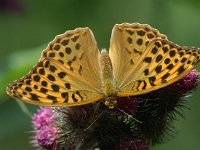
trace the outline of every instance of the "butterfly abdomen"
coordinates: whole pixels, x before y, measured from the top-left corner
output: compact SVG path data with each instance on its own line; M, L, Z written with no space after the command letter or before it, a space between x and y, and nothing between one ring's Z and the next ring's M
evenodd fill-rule
M114 82L113 75L112 64L109 56L106 50L104 48L101 52L101 65L102 75L103 87L103 91L105 95L105 97L115 96L116 94L116 88Z

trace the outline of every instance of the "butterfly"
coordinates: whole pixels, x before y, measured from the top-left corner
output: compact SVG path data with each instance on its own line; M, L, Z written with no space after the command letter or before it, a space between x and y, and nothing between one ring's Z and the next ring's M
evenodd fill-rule
M29 103L42 106L77 106L95 102L100 100L104 100L106 105L111 109L117 105L117 97L122 97L133 96L147 93L164 87L175 82L190 72L199 61L200 55L200 49L196 48L180 46L169 41L166 36L162 34L157 30L146 24L132 23L133 24L123 23L114 25L111 36L109 53L104 49L100 52L98 49L97 44L92 32L89 28L76 28L78 29L68 31L63 34L56 36L54 40L48 44L48 46L42 53L42 55L39 61L28 74L10 84L7 88L7 93L12 97L23 101Z

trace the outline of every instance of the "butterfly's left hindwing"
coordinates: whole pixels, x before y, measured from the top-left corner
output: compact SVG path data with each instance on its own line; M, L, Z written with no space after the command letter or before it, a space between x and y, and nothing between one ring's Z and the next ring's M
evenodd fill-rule
M99 64L99 52L97 47L96 42L90 29L86 28L80 28L73 31L67 31L65 34L57 36L48 46L44 51L40 60L38 64L33 68L29 74L9 85L7 89L7 93L13 97L22 101L38 105L47 106L68 106L81 105L93 102L103 98L102 94L100 73Z

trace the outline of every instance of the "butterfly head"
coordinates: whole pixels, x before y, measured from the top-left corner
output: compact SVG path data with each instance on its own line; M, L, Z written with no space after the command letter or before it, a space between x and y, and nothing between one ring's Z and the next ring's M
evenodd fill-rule
M117 98L113 96L114 97L109 97L105 98L105 105L109 107L109 109L114 109L117 104Z

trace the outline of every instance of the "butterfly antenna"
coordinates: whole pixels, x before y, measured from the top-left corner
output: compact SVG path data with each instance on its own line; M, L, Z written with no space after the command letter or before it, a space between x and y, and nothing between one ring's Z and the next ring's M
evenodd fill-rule
M86 131L99 119L107 109L107 106L98 116L86 129L83 131Z
M132 118L134 120L139 123L143 123L142 122L138 120L131 115L127 113L123 110L119 108L116 106L114 107L117 109L128 116L128 118Z

